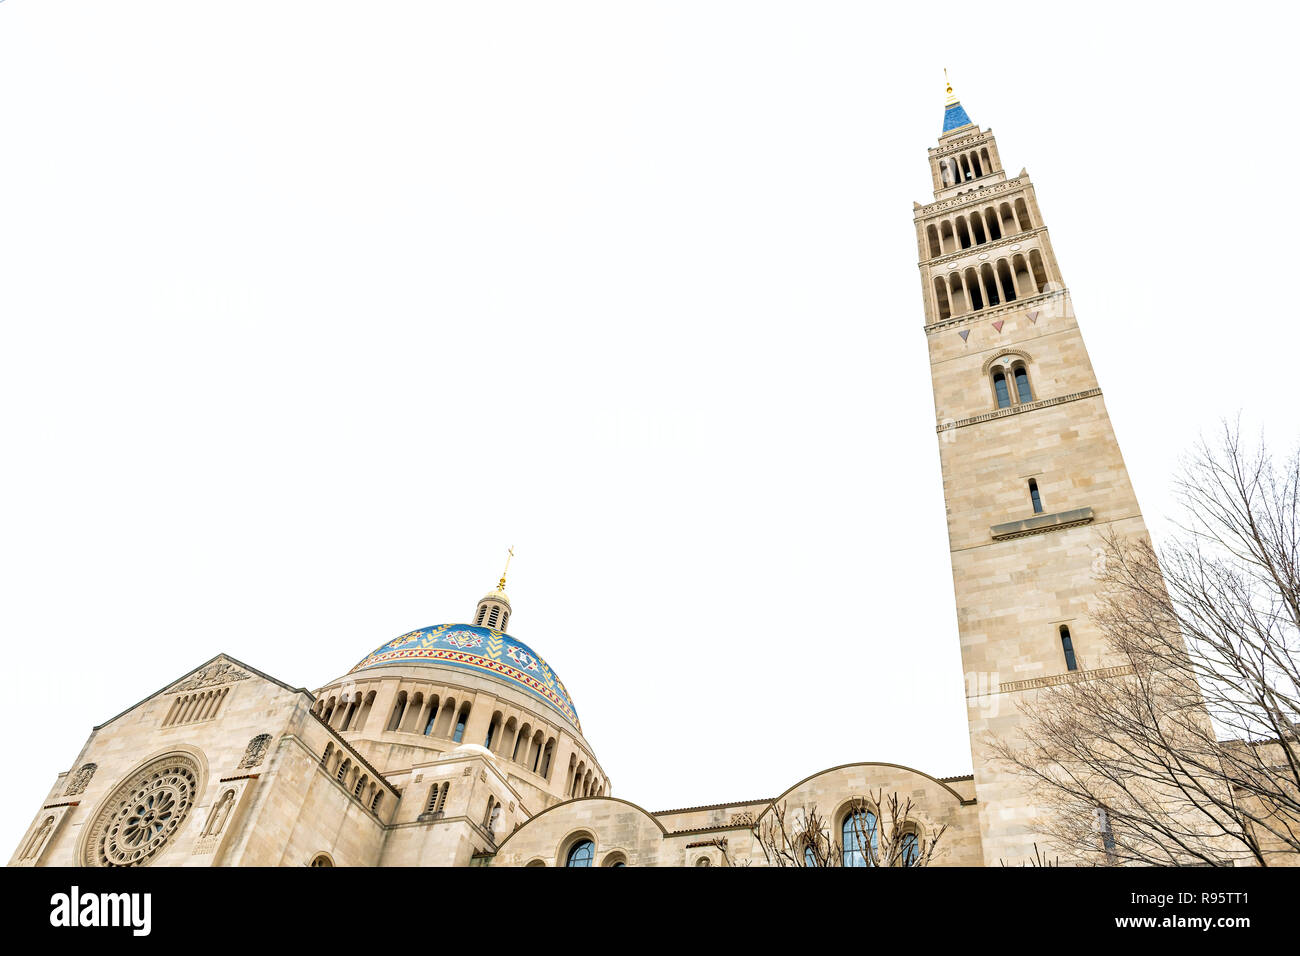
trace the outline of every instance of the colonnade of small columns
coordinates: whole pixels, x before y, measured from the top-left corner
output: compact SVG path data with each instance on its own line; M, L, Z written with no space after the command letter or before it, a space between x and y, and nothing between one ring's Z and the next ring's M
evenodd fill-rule
M933 313L938 321L960 316L1005 304L1049 291L1049 276L1041 253L1037 248L1023 252L934 276L931 289Z
M926 225L925 233L926 239L924 250L932 259L1030 231L1035 228L1025 198L1017 198L1013 202L1009 201L973 209Z
M413 687L402 683L391 693L391 704L384 704L381 688L364 686L337 694L323 694L312 709L322 721L339 732L360 733L377 718L373 716L377 709L388 714L382 730L449 739L453 743L480 743L499 757L512 762L554 785L562 749L569 749L571 771L575 760L581 760L585 775L578 780L586 792L574 795L572 774L566 781L560 795L569 796L608 792L608 783L594 767L595 761L567 734L523 710L490 708L496 698L488 697L488 706L478 706L480 694L458 695L454 689L442 687Z
M347 790L349 794L371 812L377 814L382 804L384 791L342 747L336 747L332 741L327 744L320 763L324 770Z
M997 171L996 161L986 144L963 151L950 154L939 159L938 164L941 187L949 187L971 181Z

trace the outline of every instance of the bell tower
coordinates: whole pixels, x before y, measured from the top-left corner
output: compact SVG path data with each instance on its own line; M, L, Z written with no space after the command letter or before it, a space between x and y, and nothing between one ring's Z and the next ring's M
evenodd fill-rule
M1114 674L1090 617L1098 586L1096 575L1106 529L1135 538L1147 533L1031 182L1025 170L1008 177L991 130L982 130L971 119L948 85L941 137L929 151L934 201L914 206L926 338L930 359L972 753L986 865L1023 863L1043 841L1032 825L1043 810L1034 806L1021 781L993 763L986 741L989 734L1016 741L1022 720L1017 704L1040 688L1064 681L1103 678Z

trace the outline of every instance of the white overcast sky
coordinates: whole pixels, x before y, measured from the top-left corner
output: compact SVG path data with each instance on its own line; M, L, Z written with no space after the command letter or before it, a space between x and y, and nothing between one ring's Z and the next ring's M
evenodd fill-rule
M468 617L514 544L512 629L564 678L615 793L653 810L775 795L809 773L853 760L897 761L939 776L969 772L970 763L911 203L931 199L926 153L941 129L944 66L974 121L995 131L1009 172L1029 168L1149 525L1162 532L1175 462L1200 431L1239 411L1283 445L1296 437L1295 213L1285 200L1300 179L1292 65L1295 13L1277 7L1114 4L1002 7L790 2L523 3L9 0L0 4L0 496L0 627L8 676L0 707L10 778L0 798L0 837L14 846L59 771L69 769L90 729L222 650L293 685L320 686L405 630Z

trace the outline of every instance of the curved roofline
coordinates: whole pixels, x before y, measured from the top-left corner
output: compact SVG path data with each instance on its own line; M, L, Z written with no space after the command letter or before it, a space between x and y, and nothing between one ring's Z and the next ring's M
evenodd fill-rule
M361 672L393 665L431 665L477 673L483 676L494 677L518 688L541 700L581 735L582 727L575 703L567 687L547 661L528 644L506 631L482 625L455 622L430 625L414 629L386 642L368 653L333 683L357 678ZM444 634L456 635L463 631L475 636L472 642L459 643L443 639ZM522 660L515 650L522 652Z
M607 801L620 803L639 811L653 822L659 829L664 837L670 834L668 830L649 812L643 807L630 801L617 797L609 796L583 797L570 799L554 805L531 817L511 833L497 848L498 855L505 848L513 837L535 821L556 810L570 805L586 801Z
M799 787L817 777L840 770L856 767L886 767L904 770L919 775L936 783L949 792L963 806L973 805L978 801L974 799L966 800L954 789L942 780L924 772L908 766L884 762L864 761L843 764L810 774L785 790L770 803L756 819L756 824L784 798Z

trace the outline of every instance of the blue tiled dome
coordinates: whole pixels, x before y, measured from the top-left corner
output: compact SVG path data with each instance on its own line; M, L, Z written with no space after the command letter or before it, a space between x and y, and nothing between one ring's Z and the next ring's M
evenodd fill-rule
M377 649L351 669L350 673L387 664L416 664L424 662L488 674L518 686L544 701L560 713L581 733L581 726L574 705L564 685L543 659L523 643L503 632L485 627L465 624L442 624L406 633Z

